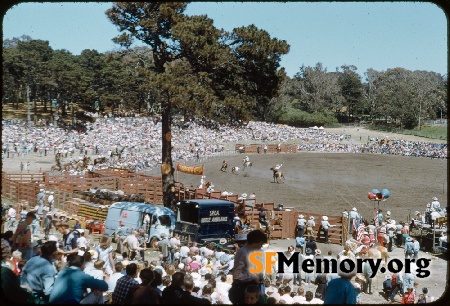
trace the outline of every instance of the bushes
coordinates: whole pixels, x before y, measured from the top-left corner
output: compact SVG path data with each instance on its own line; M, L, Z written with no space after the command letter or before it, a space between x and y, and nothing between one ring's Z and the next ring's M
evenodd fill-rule
M315 125L320 126L326 126L330 127L338 124L338 121L334 113L327 111L311 113L292 108L287 108L280 111L274 115L273 121L297 127L310 127Z

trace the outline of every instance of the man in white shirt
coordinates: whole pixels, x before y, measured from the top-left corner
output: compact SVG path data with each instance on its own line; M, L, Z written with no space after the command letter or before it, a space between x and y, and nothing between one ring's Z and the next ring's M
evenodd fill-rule
M119 279L125 275L122 274L123 266L121 262L117 262L115 265L115 272L110 275L108 281L107 279L108 287L108 292L112 293L114 290L118 279Z
M146 213L144 217L143 224L144 228L146 233L148 233L149 228L150 224L150 217L148 213Z
M286 286L284 287L284 291L285 293L280 297L280 301L283 300L287 303L285 304L293 304L293 298L290 296L291 292L291 288L290 286Z
M13 223L15 223L15 221L17 213L15 209L14 210L13 205L9 205L9 209L7 213L8 219L8 224L7 226L8 230L11 230Z
M180 252L179 250L180 254L181 260L183 263L188 256L190 251L188 246L184 245L180 247Z
M432 200L431 204L431 208L433 208L437 211L440 211L441 210L440 203L441 202L439 202L437 197L433 197Z
M126 243L129 254L129 256L130 260L134 260L135 256L136 256L137 252L142 250L145 251L146 249L145 247L141 247L139 246L139 242L137 236L140 234L136 231L133 231L133 233L127 237L124 241L124 246Z
M174 233L172 237L170 238L169 243L170 248L169 252L171 253L171 258L173 258L173 255L176 249L181 247L181 242L178 233Z
M54 192L50 192L50 194L47 199L47 200L49 207L50 212L54 213Z
M303 287L299 287L297 291L297 295L293 297L293 303L305 304L306 300L306 299L304 295L304 289Z

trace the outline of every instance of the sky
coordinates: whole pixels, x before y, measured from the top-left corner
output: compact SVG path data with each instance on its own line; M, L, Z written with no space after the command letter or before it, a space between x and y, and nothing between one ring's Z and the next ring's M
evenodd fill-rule
M290 52L282 57L281 66L285 68L287 75L293 77L302 65L313 66L320 61L330 72L343 65L355 65L361 77L369 67L382 72L390 68L400 67L410 70L425 70L447 75L447 21L444 11L434 3L406 2L367 3L345 2L290 2L286 3L264 2L194 2L189 4L185 12L188 15L205 15L214 20L215 27L230 31L234 28L253 24L259 28L265 30L274 38L286 40L290 47ZM6 12L2 20L3 39L28 35L35 39L47 40L53 49L65 49L78 56L84 49L94 49L102 53L118 49L111 39L119 35L118 29L106 18L105 11L111 7L113 3L77 3L73 2L53 3L19 3Z

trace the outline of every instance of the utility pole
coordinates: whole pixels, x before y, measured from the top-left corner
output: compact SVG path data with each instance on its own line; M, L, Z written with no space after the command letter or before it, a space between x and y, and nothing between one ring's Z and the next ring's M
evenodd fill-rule
M421 129L421 104L422 104L420 99L419 104L419 115L418 128L420 132Z

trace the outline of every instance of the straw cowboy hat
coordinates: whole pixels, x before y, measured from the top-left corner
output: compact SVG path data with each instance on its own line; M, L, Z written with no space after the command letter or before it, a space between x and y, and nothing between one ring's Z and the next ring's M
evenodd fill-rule
M427 208L431 207L431 204L429 203L427 203L426 207L427 205Z
M314 216L310 216L309 218L310 220L314 220L315 219Z
M432 200L433 201L438 201L438 198L437 197L433 197Z
M355 206L354 208L353 206L352 211L355 211L356 213L357 210Z
M301 214L297 217L300 218L304 218L304 216L305 215Z
M411 242L413 241L413 238L412 237L408 237L407 236L406 241Z
M316 249L315 251L315 255L321 255L322 253L320 249Z
M357 271L357 269L350 269L351 267L350 262L349 264L348 260L352 260L350 258L345 256L341 256L338 263L338 274L340 277L349 279L356 275ZM352 267L355 267L357 263L353 262L354 266ZM342 266L345 269L341 269ZM346 272L349 271L351 272Z
M326 216L322 216L322 219L325 221L329 220L328 219L328 217Z
M391 214L390 210L389 212L388 210L386 213L387 216L390 216Z

